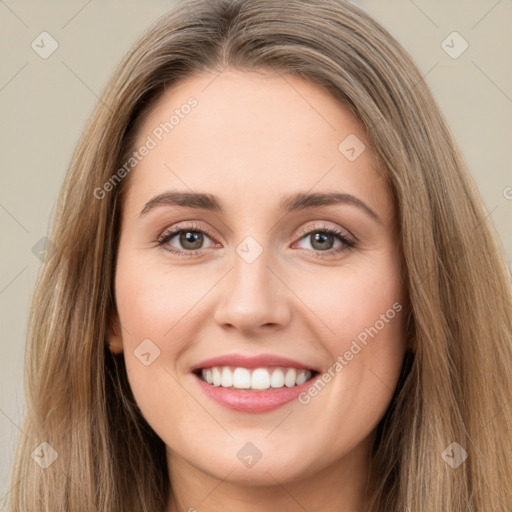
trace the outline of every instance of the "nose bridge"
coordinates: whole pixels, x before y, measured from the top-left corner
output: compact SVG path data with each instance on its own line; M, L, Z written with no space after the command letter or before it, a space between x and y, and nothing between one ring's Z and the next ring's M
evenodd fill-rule
M261 245L252 237L247 237L235 250L235 255L233 259L233 272L232 279L235 281L234 286L238 293L246 294L244 293L262 295L269 292L273 285L269 284L271 273L268 267L272 264L273 257L270 249Z
M289 318L289 306L286 294L286 289L270 269L275 265L275 259L270 248L270 242L266 239L260 243L255 237L247 236L235 249L232 262L232 269L226 282L215 314L218 324L230 324L242 330L249 331L264 325L281 325L287 322Z

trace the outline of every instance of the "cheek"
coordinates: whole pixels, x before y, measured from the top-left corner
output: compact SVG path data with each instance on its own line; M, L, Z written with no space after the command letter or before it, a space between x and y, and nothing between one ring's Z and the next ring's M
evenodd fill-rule
M399 312L403 307L403 287L399 274L399 270L393 259L384 259L372 264L351 264L338 268L323 269L312 274L303 273L300 280L295 279L294 289L314 314L313 321L323 326L322 331L327 332L323 342L327 341L332 355L348 349L351 341L359 337L363 342L368 335L368 331L374 328L392 338L400 339L402 316Z
M162 426L167 425L175 410L183 414L198 414L191 406L189 398L175 378L178 372L176 365L181 353L187 347L187 336L184 335L183 328L191 325L189 321L191 305L197 301L199 290L180 278L180 272L172 272L144 261L129 253L120 251L116 274L116 302L123 330L123 351L129 384L137 404L146 420L164 437L168 432ZM173 343L166 342L172 337ZM190 337L195 334L189 331Z
M186 317L194 303L203 295L202 288L207 289L207 284L198 280L190 281L190 273L185 273L178 268L172 269L141 259L127 255L120 254L116 275L116 297L119 314L127 335L127 341L134 343L145 338L162 340L172 335L175 328Z
M164 370L174 372L174 362L180 349L179 343L167 344L162 341L173 334L173 328L186 313L183 283L177 282L173 276L167 276L160 270L137 259L135 255L121 250L118 258L115 283L117 309L123 329L123 351L129 380L135 396L139 395L143 398L143 392L160 385L165 389L169 386L171 378ZM142 398L141 403L146 401Z
M304 403L310 403L321 415L323 406L329 408L328 414L342 422L350 417L352 425L373 427L380 416L385 412L397 383L406 346L404 331L404 291L395 257L391 253L389 258L382 257L377 263L362 265L349 265L332 272L325 278L318 279L318 274L301 281L300 293L315 314L313 332L324 333L320 339L323 346L329 353L329 370L325 373L325 386L317 395L329 395L334 399L326 400L312 396L304 396Z

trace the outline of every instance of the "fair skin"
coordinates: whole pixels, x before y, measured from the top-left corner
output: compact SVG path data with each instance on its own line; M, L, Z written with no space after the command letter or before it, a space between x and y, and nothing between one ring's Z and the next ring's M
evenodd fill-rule
M144 417L166 445L172 491L166 512L198 511L203 512L295 512L309 510L354 512L362 510L372 441L376 427L390 403L406 348L403 310L385 323L348 362L306 405L294 400L268 412L254 413L235 411L215 402L203 392L190 368L205 359L226 354L275 354L306 362L324 374L366 328L373 326L395 303L405 306L405 290L400 275L392 196L371 155L370 143L359 122L327 92L297 77L226 70L212 82L213 74L198 74L170 87L152 108L139 130L136 147L142 146L154 129L194 95L199 104L143 158L131 175L122 213L122 226L115 280L119 335L110 335L111 349L124 352L129 382ZM339 192L356 197L378 216L377 220L363 207L347 203L317 206L287 213L278 209L281 198L296 193ZM140 215L148 200L170 190L211 193L219 199L224 211L160 204ZM356 134L367 148L352 162L337 147L348 134ZM200 243L177 235L160 247L155 240L178 225L186 230L205 232ZM250 264L235 250L250 235L264 251ZM146 338L161 352L147 367L133 353ZM250 441L263 456L249 468L236 455ZM357 243L352 248L322 227L335 228ZM324 233L324 239L317 243L311 233ZM175 255L164 248L183 252Z

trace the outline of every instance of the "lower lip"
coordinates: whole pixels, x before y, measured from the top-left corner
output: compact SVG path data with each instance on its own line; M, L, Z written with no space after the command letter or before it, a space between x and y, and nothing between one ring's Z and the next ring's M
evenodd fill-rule
M251 390L235 390L209 384L194 374L200 387L208 397L227 408L241 412L256 413L260 413L274 410L296 399L301 393L306 391L320 376L320 373L299 386L278 388L263 391Z

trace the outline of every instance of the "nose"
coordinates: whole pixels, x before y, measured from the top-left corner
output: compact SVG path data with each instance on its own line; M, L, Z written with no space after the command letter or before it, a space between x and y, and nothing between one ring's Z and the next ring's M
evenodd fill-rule
M214 318L217 324L226 329L238 330L247 336L254 336L258 334L282 329L289 323L292 315L291 310L291 294L290 290L279 276L279 271L273 268L272 263L267 255L267 250L263 252L255 261L249 263L236 253L234 255L233 268L223 281L223 287L220 291L220 298L214 314Z

